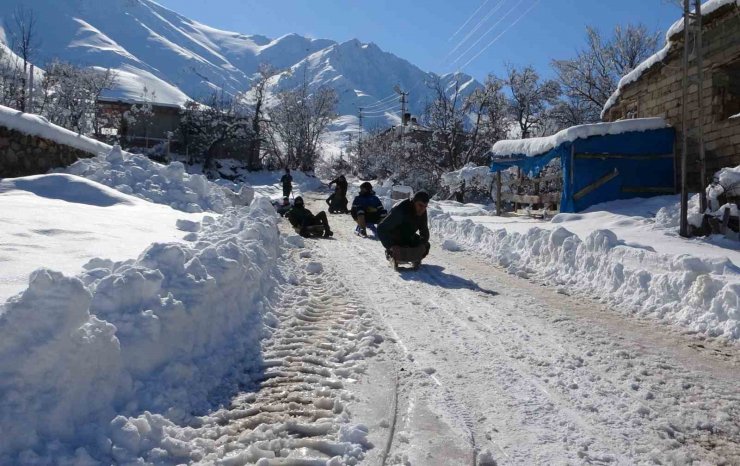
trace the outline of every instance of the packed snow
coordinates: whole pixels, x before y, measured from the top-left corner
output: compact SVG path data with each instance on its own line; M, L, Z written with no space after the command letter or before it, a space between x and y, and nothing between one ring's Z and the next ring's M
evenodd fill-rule
M0 125L10 129L18 131L25 134L36 136L53 141L60 144L69 146L94 155L107 153L111 150L111 146L52 124L43 117L36 115L25 113L0 105Z
M503 140L495 143L492 150L494 157L502 157L516 155L524 155L532 157L546 153L564 143L595 136L600 136L618 134L629 132L639 132L664 128L669 125L661 118L639 118L607 123L600 123L575 126L565 129L551 136L516 140Z
M583 293L622 310L656 318L692 331L733 340L740 339L740 249L730 241L722 239L688 240L678 237L669 212L678 209L676 196L663 196L658 198L616 201L595 206L580 214L558 214L550 222L506 217L457 215L455 206L444 204L432 211L430 220L433 230L442 237L453 240L466 249L482 254L513 274L525 277L532 276L569 291Z
M198 222L202 215L184 213L165 206L156 205L77 176L62 174L52 174L0 180L0 223L4 224L0 232L0 260L3 272L0 277L0 302L27 288L29 275L38 268L53 265L54 269L69 275L80 273L84 264L95 257L103 256L113 260L124 260L138 255L153 241L181 241L184 233L178 229L176 223L181 221Z
M662 62L667 56L674 44L672 38L683 31L684 21L681 17L669 28L666 34L664 47L641 63L633 70L621 78L616 89L607 101L601 113L602 120L610 108L614 106L621 95L623 88L636 81L647 71L657 64ZM721 7L734 4L740 6L740 0L708 0L702 4L702 16L707 16L715 12Z

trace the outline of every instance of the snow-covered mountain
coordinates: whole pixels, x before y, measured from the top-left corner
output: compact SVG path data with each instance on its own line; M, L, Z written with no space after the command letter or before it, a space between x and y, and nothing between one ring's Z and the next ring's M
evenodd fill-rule
M374 44L364 44L356 40L343 43L291 34L276 39L215 29L185 17L149 0L5 0L0 3L0 20L8 19L19 4L33 11L37 19L37 33L42 45L34 61L42 67L51 60L58 59L88 66L110 67L118 72L119 82L112 96L127 99L141 98L144 87L154 92L156 102L180 104L189 98L200 99L219 88L231 93L247 90L260 63L268 63L280 69L293 70L293 75L282 74L277 81L279 89L291 86L305 74L314 86L324 84L335 87L340 97L339 114L349 116L343 120L352 123L359 107L368 107L368 123L391 123L398 118L396 100L390 97L396 84L411 92L409 110L419 113L431 94L425 83L435 76L392 54L382 51ZM470 91L480 84L467 75L459 75L458 79ZM449 84L456 77L448 75L441 78ZM0 40L8 35L0 30ZM385 116L386 108L392 112Z

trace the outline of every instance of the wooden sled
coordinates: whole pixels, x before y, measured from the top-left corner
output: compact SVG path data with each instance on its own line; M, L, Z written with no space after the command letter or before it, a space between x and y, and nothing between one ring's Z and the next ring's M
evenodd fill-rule
M387 253L387 257L394 270L401 270L402 265L411 267L405 267L406 269L417 270L420 268L421 262L426 252L426 245L421 245L416 247L401 248L400 252L400 256L398 260L395 259Z
M305 228L305 232L307 236L312 237L323 237L324 235L325 229L323 225L313 225ZM295 232L300 235L302 230L300 227L294 227Z

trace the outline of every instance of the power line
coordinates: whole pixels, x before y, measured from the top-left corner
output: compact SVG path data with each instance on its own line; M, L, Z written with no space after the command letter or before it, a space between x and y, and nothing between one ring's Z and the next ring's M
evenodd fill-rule
M389 102L394 98L395 98L396 94L394 93L380 100L378 100L374 103L362 107L364 108L368 108L377 106L381 106Z
M536 0L531 6L510 25L482 49L463 65L459 69L463 69L483 53L494 44L507 32L512 28L537 5L539 4L540 0Z
M500 0L498 4L494 7L489 12L484 18L479 21L476 25L444 58L443 62L447 60L451 56L465 43L469 40L478 29L485 24L488 20L503 4L505 0Z
M506 18L516 9L520 6L523 1L524 0L520 0L514 7L509 10L497 21L469 47L463 52L453 61L450 64L451 67L453 65L465 56L477 45L489 34Z
M448 42L450 41L460 33L470 22L482 9L484 7L491 1L487 0L477 8L473 13L463 24L459 29L448 38Z

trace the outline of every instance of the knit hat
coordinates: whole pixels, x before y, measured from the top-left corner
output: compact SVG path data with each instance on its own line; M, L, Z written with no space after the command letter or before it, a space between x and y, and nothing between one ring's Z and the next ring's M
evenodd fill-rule
M430 197L428 193L424 191L419 191L414 194L413 198L413 202L419 201L425 203L423 204L428 204L430 200Z
M369 191L372 191L372 185L371 183L366 181L367 182L363 182L360 186L360 189L365 189Z
M302 206L304 205L304 201L302 197L300 196L294 198L294 206Z

